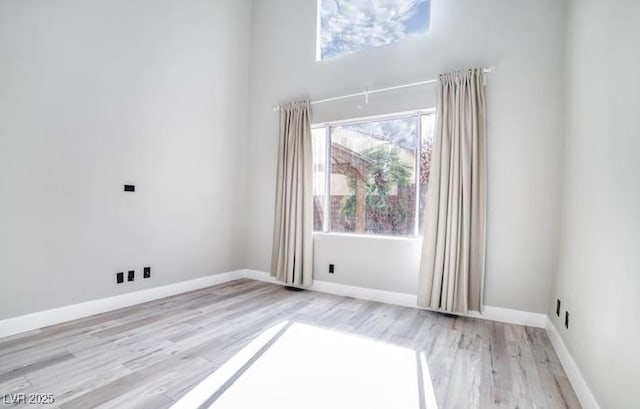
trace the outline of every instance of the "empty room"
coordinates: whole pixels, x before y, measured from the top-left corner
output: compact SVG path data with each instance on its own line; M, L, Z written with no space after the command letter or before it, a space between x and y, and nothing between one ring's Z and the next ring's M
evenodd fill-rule
M639 409L640 401L640 0L0 0L0 408L122 409L476 409Z

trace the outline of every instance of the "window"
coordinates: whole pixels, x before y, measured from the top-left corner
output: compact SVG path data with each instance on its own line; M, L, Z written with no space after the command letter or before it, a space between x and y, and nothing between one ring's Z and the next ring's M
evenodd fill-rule
M318 0L318 23L317 60L323 60L363 50L393 43L411 36L426 34L429 30L430 10L430 0Z
M332 123L316 126L312 128L313 155L314 231L416 237L420 228L420 217L425 203L434 124L434 114L430 112L420 112L370 120L358 120L340 123Z

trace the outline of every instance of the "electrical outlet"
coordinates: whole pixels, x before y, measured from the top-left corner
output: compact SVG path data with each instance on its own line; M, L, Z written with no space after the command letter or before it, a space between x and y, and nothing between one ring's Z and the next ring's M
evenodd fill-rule
M560 299L557 299L556 308L556 314L559 318L560 317L561 307L561 303Z
M117 284L120 284L124 282L124 273L122 272L118 272L116 275L116 280Z
M143 272L143 278L150 278L151 276L151 267L144 267Z
M565 328L568 329L569 327L569 312L567 311L565 311Z
M127 272L129 273L128 274L127 281L131 282L134 281L135 273L134 269Z
M125 184L124 187L124 191L127 192L135 192L135 185L129 185Z
M334 274L335 270L334 272L334 264L329 264L329 272L330 274Z

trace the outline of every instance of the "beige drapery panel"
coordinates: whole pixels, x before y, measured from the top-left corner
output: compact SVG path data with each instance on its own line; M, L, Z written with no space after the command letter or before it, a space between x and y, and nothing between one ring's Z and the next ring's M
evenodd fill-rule
M271 275L287 284L294 285L308 285L312 283L313 249L312 239L313 217L312 188L312 153L310 104L308 100L288 104L280 107L280 128L277 173L276 202L275 220L271 269Z
M430 168L430 176L425 213L424 234L419 283L418 306L450 312L466 314L470 310L479 311L481 307L485 257L486 185L486 118L484 77L483 68L441 75L437 108L437 122Z

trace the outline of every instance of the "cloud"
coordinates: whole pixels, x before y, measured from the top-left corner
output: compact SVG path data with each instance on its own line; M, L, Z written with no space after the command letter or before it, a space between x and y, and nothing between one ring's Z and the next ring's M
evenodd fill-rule
M361 124L346 125L345 128L357 130L372 135L377 138L387 140L399 146L411 149L415 149L418 138L417 133L417 121L416 117L409 117L407 118L402 118L361 123Z
M429 20L429 0L321 0L321 51L323 59L392 43L414 34L422 34L428 30Z

